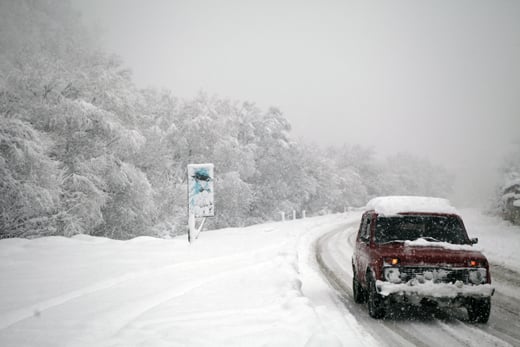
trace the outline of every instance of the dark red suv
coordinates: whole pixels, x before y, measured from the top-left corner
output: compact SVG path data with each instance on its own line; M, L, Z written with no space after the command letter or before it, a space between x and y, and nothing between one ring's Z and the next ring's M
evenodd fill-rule
M371 317L378 318L384 317L389 304L404 304L436 306L462 306L467 309L469 321L484 323L489 319L491 304L490 299L494 292L491 282L488 261L480 251L474 249L472 245L477 243L478 239L469 239L462 220L446 199L419 197L395 197L379 197L370 201L361 220L352 261L353 271L353 299L358 303L368 302L368 310Z

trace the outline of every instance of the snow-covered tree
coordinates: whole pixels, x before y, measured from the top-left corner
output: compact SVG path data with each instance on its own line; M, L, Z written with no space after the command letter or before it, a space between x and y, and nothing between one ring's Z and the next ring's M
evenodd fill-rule
M215 204L217 208L215 218L211 222L214 227L239 226L243 226L254 223L256 220L251 220L250 211L253 198L253 189L251 185L242 180L239 173L235 171L220 174L216 177L215 184L216 193L215 198Z
M58 179L59 173L56 163L48 157L45 151L47 145L43 135L34 130L29 124L20 120L7 118L0 114L0 237L22 237L40 235L51 235L56 233L54 220L58 205Z
M346 207L363 205L371 196L393 193L437 193L442 196L448 189L447 174L426 162L407 156L391 158L401 163L397 168L375 159L372 149L354 146L325 150L293 141L290 134L291 126L281 111L273 107L263 112L254 103L225 100L202 93L189 100L178 99L167 90L139 89L133 83L131 73L119 58L105 53L95 45L93 37L84 29L78 16L67 1L50 1L6 0L0 2L0 141L0 237L16 236L94 234L124 239L141 235L171 236L184 232L187 218L186 166L190 163L214 162L217 217L207 223L209 227L246 225L276 218L282 212L306 210L308 214L341 211Z
M520 145L518 145L505 156L500 170L501 175L501 179L497 184L495 201L492 208L494 212L501 215L505 219L520 225Z

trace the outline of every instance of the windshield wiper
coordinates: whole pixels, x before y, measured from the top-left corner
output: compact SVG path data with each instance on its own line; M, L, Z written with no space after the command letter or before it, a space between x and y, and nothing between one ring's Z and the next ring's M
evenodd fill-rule
M406 241L404 240L389 240L391 241L382 242L378 244L383 244L398 243L403 243Z

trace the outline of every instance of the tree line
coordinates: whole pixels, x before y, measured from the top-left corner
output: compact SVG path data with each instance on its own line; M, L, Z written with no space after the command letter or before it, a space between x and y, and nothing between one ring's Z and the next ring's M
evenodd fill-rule
M516 225L520 225L520 143L517 143L511 146L511 150L503 157L502 164L499 170L500 178L496 190L494 198L492 201L491 212L498 215Z
M341 211L348 206L362 206L373 196L391 194L416 194L445 196L451 192L451 176L444 168L408 154L398 154L379 160L371 149L353 145L322 149L311 144L295 142L291 137L291 126L279 108L262 110L253 103L228 100L202 93L189 100L176 98L169 90L140 89L133 83L131 73L119 58L106 53L96 45L95 38L83 26L79 15L67 1L21 1L9 0L0 2L0 238L87 234L123 239L144 235L166 237L186 233L187 215L186 166L190 163L212 162L215 166L215 202L217 214L207 225L211 228L248 225L275 219L282 212L306 210L308 215Z

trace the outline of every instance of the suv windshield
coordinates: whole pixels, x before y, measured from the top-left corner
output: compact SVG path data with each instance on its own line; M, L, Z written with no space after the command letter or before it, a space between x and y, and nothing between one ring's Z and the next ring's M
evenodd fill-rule
M460 220L453 216L429 216L407 215L402 216L382 217L378 217L375 232L375 243L383 243L395 241L415 240L420 238L424 238L430 241L435 241L446 242L454 244L463 244L467 243L464 228Z

